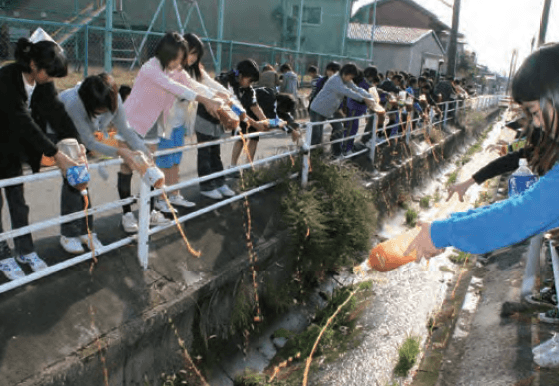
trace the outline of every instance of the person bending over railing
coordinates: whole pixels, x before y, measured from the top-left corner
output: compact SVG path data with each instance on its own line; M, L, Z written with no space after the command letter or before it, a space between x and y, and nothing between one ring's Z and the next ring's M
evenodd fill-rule
M15 51L15 62L0 68L0 134L2 138L0 145L0 180L23 176L22 158L26 157L34 173L39 170L42 155L54 158L56 165L60 167L65 175L67 169L77 164L60 151L47 136L39 124L47 122L53 124L61 137L77 137L76 131L57 97L52 78L67 76L67 61L61 48L54 42L45 40L34 43L22 37L17 43ZM15 237L15 259L6 241L0 242L0 269L11 281L26 275L15 261L29 265L34 272L47 268L47 264L37 256L31 234ZM23 184L4 187L8 203L13 230L29 225L29 208L25 201ZM0 220L0 234L4 230ZM0 210L3 202L0 193Z
M143 152L149 156L150 153L143 141L135 131L131 129L128 123L121 98L118 92L118 86L110 75L104 73L88 77L80 84L61 93L60 98L79 133L81 140L87 149L106 156L113 157L119 156L123 158L124 162L133 169L138 170L134 157L136 153L130 149ZM61 234L60 243L66 252L74 254L81 254L85 252L82 243L89 248L99 249L103 246L94 231L93 215L88 218L89 227L92 234L91 242L88 237L88 231L85 217L73 221L61 224ZM84 206L82 194L64 179L61 194L61 216L83 210ZM94 134L100 132L107 135L107 129L112 124L116 127L119 138L126 146L115 147L107 145L96 140ZM88 203L90 207L92 200L88 196Z
M358 87L353 83L353 79L357 74L357 65L350 63L343 66L338 73L334 75L329 79L313 101L311 105L311 122L322 122L326 120L331 119L334 113L339 107L344 97L348 97L360 102L364 102L372 111L383 112L383 108L379 106L368 92ZM312 134L311 145L322 144L323 125L317 125L312 127ZM331 141L342 136L343 130L343 126L341 122L331 123L332 127ZM341 155L341 144L337 143L332 146L332 152L335 157Z
M188 45L182 36L177 33L168 33L158 42L155 52L155 56L143 65L138 74L129 97L124 103L126 114L131 127L142 137L150 150L155 151L160 140L158 134L157 120L165 122L174 103L177 98L202 103L210 114L217 117L217 112L223 101L212 100L214 95L201 95L187 85L193 81L187 76L182 67L188 52ZM131 170L123 163L118 178L119 193L121 200L131 196ZM122 224L125 231L136 232L138 225L136 219L132 213L130 206L125 206ZM165 225L169 223L162 213L152 209L150 220L151 225ZM155 200L151 200L153 209Z

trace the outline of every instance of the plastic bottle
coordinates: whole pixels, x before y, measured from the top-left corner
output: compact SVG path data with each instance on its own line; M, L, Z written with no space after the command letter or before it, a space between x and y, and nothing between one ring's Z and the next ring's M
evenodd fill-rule
M139 172L143 179L145 183L156 188L161 188L165 182L165 178L163 172L158 168L154 165L152 161L148 159L145 154L141 152L137 152L137 153L134 157L134 159L139 166Z
M79 144L76 139L68 138L58 142L57 146L59 150L79 165L68 168L66 172L66 178L69 184L81 192L82 195L86 196L88 183L90 180L90 176L88 168L83 159L81 146Z
M529 188L533 185L538 181L539 177L532 172L528 166L527 160L524 158L519 159L519 168L513 173L509 179L509 197L511 197L520 194Z

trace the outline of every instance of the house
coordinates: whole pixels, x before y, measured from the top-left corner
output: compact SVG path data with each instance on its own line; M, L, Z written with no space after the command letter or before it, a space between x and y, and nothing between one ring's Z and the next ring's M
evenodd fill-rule
M440 20L438 16L424 7L418 2L411 0L376 0L376 25L416 28L429 30L433 30L437 34L440 40L443 31L450 31L452 27ZM374 1L362 7L351 17L351 22L363 24L374 24Z
M374 31L373 62L381 72L391 69L401 70L419 76L422 71L429 69L437 71L439 66L439 62L445 58L445 51L435 32L429 29L389 26L377 26ZM350 23L348 30L348 56L370 56L371 42L371 33L373 26L368 24Z
M384 39L385 32L378 32L381 40L377 41L375 32L373 61L379 66L385 61L382 56L386 49L387 45L404 44L394 41L398 40L405 41L409 46L412 42L405 37L414 35L406 29L418 30L417 35L423 31L424 39L426 31L433 31L430 45L424 41L413 43L413 45L428 46L425 50L418 47L409 52L410 60L415 60L420 55L422 63L415 67L433 69L437 71L440 58L446 60L446 54L450 40L451 27L447 24L451 22L452 10L447 7L438 8L438 15L426 8L434 5L433 0L376 0L376 16L375 12L375 1L363 6L357 10L352 17L350 26L356 24L363 25L369 27L351 27L354 31L360 28L370 30L375 22L377 27L386 27L403 28L400 30L390 29L390 34L395 34L397 38ZM348 52L349 56L364 50L365 43L355 43L367 35L353 34L352 51ZM457 59L463 54L466 42L463 34L458 33ZM399 46L398 50L395 45L390 51L399 51L400 57L404 48ZM442 73L446 73L446 63L441 68ZM377 43L380 43L380 50L376 51ZM357 50L355 44L362 47ZM442 47L442 52L437 47Z

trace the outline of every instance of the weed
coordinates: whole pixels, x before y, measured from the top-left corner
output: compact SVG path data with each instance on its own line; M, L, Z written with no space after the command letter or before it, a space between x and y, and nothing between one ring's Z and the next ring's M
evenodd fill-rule
M452 185L456 183L457 179L457 177L458 171L453 171L455 172L451 173L446 183L446 185L447 187Z
M250 369L246 369L243 374L236 377L233 384L235 386L261 386L266 385L266 376Z
M411 227L413 227L416 225L417 221L418 215L417 211L414 210L410 208L410 209L407 210L406 215L406 224Z
M418 354L420 353L420 339L416 337L408 337L399 350L399 360L396 366L394 371L397 376L405 377L416 362Z
M465 252L460 251L456 251L459 253L456 255L451 255L449 258L453 263L458 264L463 264L470 256L470 254Z
M437 189L433 198L433 201L437 203L441 200L442 196L441 197L439 189Z
M230 323L231 333L242 332L252 324L254 311L254 297L251 292L253 289L248 285L241 283L235 296L235 301L230 318Z
M425 209L430 207L430 204L431 196L425 196L420 199L420 207Z

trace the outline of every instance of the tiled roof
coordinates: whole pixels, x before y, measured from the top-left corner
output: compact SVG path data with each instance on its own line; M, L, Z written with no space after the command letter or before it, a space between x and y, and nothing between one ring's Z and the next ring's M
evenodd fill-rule
M411 44L413 43L425 35L431 33L432 30L405 27L383 26L375 26L374 41L380 43ZM371 41L371 31L373 26L369 24L349 23L347 36L349 39Z

